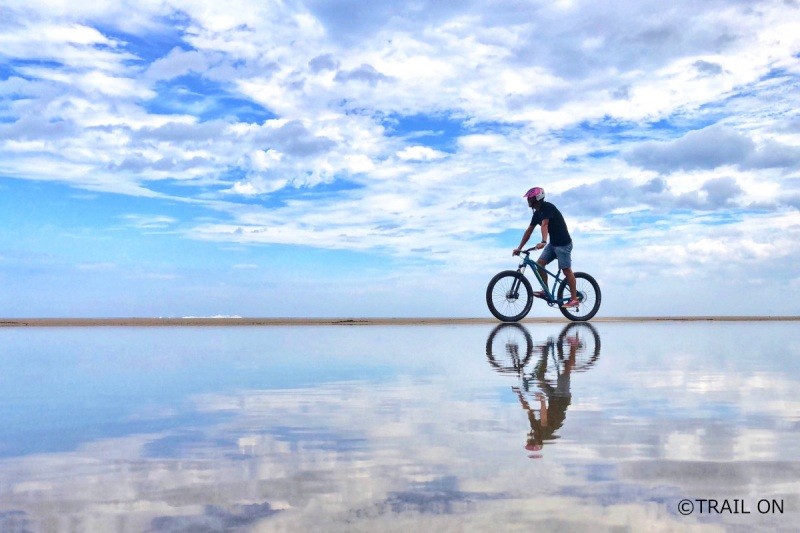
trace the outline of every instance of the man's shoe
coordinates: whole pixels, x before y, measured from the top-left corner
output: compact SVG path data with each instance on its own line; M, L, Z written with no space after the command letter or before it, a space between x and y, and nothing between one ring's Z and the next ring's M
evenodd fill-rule
M563 307L573 307L577 306L581 303L578 299L572 298L572 299L563 305Z
M533 296L537 298L546 299L546 295L544 291L535 291L537 292L533 292Z

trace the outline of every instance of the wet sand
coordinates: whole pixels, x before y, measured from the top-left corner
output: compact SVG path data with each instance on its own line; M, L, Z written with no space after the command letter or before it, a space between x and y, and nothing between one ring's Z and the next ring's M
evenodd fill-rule
M302 318L216 317L157 317L153 318L141 317L119 318L0 318L0 327L100 327L104 326L127 327L187 326L196 327L213 326L217 327L232 326L356 326L461 325L501 323L492 317L470 318L444 318L440 317L400 318ZM594 323L613 322L633 323L642 322L693 322L697 321L720 322L800 321L800 316L651 316L647 317L595 317L590 321ZM530 324L539 323L567 323L567 319L560 317L525 318L522 323Z

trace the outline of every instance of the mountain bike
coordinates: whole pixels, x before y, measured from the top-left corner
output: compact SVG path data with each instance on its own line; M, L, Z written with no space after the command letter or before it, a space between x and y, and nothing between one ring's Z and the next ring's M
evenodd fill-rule
M534 298L541 298L551 307L556 306L565 317L573 321L589 321L597 312L601 303L601 292L598 282L590 275L583 272L575 272L579 304L573 307L563 306L572 298L567 280L561 277L560 269L554 273L539 265L530 258L530 253L535 247L519 252L524 256L516 271L512 270L503 271L494 276L489 283L486 290L486 301L490 311L495 317L504 322L517 322L528 314L532 306ZM523 272L530 266L542 290L540 296L535 295L531 285ZM540 269L553 278L552 290L548 288L540 273Z

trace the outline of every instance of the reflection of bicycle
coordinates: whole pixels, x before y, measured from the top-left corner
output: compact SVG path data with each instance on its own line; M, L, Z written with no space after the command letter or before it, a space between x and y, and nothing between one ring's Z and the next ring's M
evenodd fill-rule
M498 372L520 374L528 364L534 352L534 345L531 335L523 325L511 323L497 325L486 340L486 355L488 361ZM601 344L599 334L589 323L571 323L564 327L556 338L549 338L544 347L557 364L569 359L574 352L571 372L580 372L588 370L599 358Z
M558 439L558 432L565 422L567 410L572 401L571 384L571 373L585 371L595 364L600 354L600 338L596 330L588 323L581 322L567 324L556 337L550 336L546 342L534 345L528 330L523 325L504 323L494 328L487 339L486 352L488 361L498 372L516 375L519 385L510 387L519 400L521 407L526 411L530 429L526 436L525 449L533 453L530 458L541 458L540 451L546 442ZM535 353L535 364L530 364Z
M489 362L499 373L518 373L526 366L533 352L533 342L528 330L519 324L501 324L493 329L486 341L486 355Z
M598 333L592 325L587 323L573 323L568 325L560 332L557 342L558 355L559 359L564 359L567 355L571 354L573 348L577 348L576 358L572 367L572 372L582 372L587 370L594 365L599 357L601 346L600 337Z
M567 280L560 277L560 269L554 274L530 259L530 253L533 248L520 252L525 256L516 271L508 270L499 273L492 278L486 290L486 301L490 311L498 319L505 322L517 322L529 313L535 296L531 284L523 274L527 266L531 267L541 287L543 295L541 298L550 306L557 306L564 316L573 321L588 321L597 313L601 302L601 293L599 285L593 277L583 272L575 272L579 304L573 307L564 307L571 297ZM552 289L548 288L540 273L540 268L554 279Z

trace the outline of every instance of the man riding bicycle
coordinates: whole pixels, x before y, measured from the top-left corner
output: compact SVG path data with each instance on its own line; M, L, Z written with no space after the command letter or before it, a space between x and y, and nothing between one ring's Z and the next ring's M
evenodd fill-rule
M527 199L529 205L533 210L533 215L529 226L526 230L518 247L513 250L513 256L518 255L531 236L536 226L541 225L542 241L535 246L536 250L544 249L536 263L543 267L558 258L558 268L563 271L571 292L571 298L569 302L565 303L563 307L573 307L579 304L575 276L571 267L571 259L572 241L565 221L560 211L552 203L544 201L545 193L541 187L533 187L522 196ZM546 287L547 281L547 275L542 267L539 271ZM534 296L541 298L547 298L543 291L534 292Z

